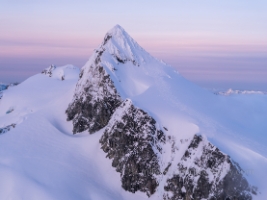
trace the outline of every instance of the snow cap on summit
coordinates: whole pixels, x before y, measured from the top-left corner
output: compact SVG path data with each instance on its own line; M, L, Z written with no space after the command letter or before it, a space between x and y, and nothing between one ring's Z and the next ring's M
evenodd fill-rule
M116 41L118 42L118 40L123 41L126 43L131 43L135 46L138 45L140 47L128 33L119 25L115 25L113 28L108 31L106 35L103 43L106 44L107 41L111 38L112 38Z
M145 60L144 58L149 55L128 33L119 25L115 25L112 29L107 32L100 48L103 49L107 50L110 54L116 57L119 61L120 62L125 62L130 61L134 63L136 65L140 65Z
M107 32L110 33L111 33L111 34L119 31L122 32L126 33L126 32L121 26L117 24L118 25L116 25L111 29Z

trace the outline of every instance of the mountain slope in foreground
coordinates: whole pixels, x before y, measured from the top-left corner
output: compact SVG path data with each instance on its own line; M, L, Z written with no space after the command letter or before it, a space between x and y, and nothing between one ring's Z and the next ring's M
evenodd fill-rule
M138 45L118 24L107 33L102 44L93 54L80 72L78 68L70 65L59 67L52 66L46 69L40 74L34 76L17 86L3 92L3 96L0 102L0 130L4 130L0 136L0 199L7 199L166 199L264 199L267 195L264 190L267 184L261 177L267 177L266 169L267 165L266 137L264 134L267 129L264 120L267 116L266 96L253 96L246 99L235 97L217 96L198 87L185 79L171 67L154 58Z

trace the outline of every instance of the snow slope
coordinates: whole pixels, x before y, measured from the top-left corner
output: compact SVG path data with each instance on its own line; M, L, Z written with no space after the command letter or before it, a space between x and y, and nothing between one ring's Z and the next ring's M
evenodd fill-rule
M266 103L265 98L255 99L251 101L237 98L228 98L221 96L217 96L207 91L200 88L187 80L171 67L154 58L143 49L119 26L116 26L106 34L104 41L100 47L96 50L82 69L82 75L77 85L73 102L81 96L85 97L84 89L90 85L87 80L91 80L92 72L100 65L104 68L106 75L111 77L116 89L122 100L130 98L135 106L142 109L156 120L160 124L161 128L167 127L169 135L174 136L176 141L188 139L190 141L196 133L207 136L209 140L239 163L248 176L247 179L252 183L257 185L263 193L266 186L266 181L262 181L262 177L267 175L264 169L266 166L266 134L267 126L264 122L267 116ZM171 158L165 155L165 167ZM92 90L97 91L98 83L94 82L92 87L97 87ZM182 158L183 152L180 156L178 151L174 157ZM97 93L98 98L102 99L101 94ZM254 102L258 102L257 106L252 105ZM166 152L171 150L166 149Z
M73 67L72 73L72 77L63 81L39 74L29 78L18 86L5 91L4 96L0 104L0 127L15 123L17 127L10 131L0 135L0 200L13 199L27 199L32 200L41 199L45 200L50 199L61 200L76 199L135 199L132 194L124 191L121 187L119 174L116 173L109 160L105 158L104 152L101 151L99 141L101 135L101 131L93 135L83 134L75 136L71 133L72 127L70 122L66 122L65 110L71 100L76 83L78 79L79 69ZM146 198L145 194L135 194L139 199ZM10 114L5 113L10 107L14 109ZM63 72L66 67L59 67Z
M131 193L124 190L121 186L121 177L103 151L99 142L104 132L104 128L90 135L85 131L76 135L72 134L73 126L71 121L67 122L65 112L70 102L83 93L84 87L92 76L90 69L97 58L113 82L121 100L131 99L132 104L146 112L157 121L157 128L164 130L165 134L170 137L168 145L164 146L161 167L164 171L169 162L173 162L166 176L162 176L162 180L156 194L151 196L150 199L161 199L167 179L177 173L175 164L179 163L195 134L201 134L204 139L203 146L208 145L208 141L217 146L223 153L227 154L241 166L249 183L258 187L259 194L253 198L261 200L266 198L267 181L262 177L267 177L267 151L266 146L267 138L266 134L267 128L267 96L219 96L200 88L187 80L171 67L154 58L137 44L120 26L115 26L106 36L101 46L96 50L82 69L82 76L79 77L79 70L71 65L60 67L51 66L43 71L43 74L38 74L28 79L19 85L2 92L3 96L0 102L0 129L15 124L8 132L0 134L0 199L143 199L147 199L146 194L141 192ZM92 90L99 91L98 87ZM99 52L103 52L99 58Z

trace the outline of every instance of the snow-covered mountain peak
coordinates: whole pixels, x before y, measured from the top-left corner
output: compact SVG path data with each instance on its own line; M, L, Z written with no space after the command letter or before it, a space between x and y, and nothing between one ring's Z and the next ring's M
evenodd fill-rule
M265 200L267 195L266 189L267 165L266 135L267 95L253 95L248 99L243 95L235 95L228 97L213 94L200 88L184 78L168 65L152 57L135 42L118 24L108 32L103 43L93 54L79 73L79 69L71 65L60 67L52 65L42 72L28 79L17 86L0 92L0 100L0 199L56 199L72 200L77 199L133 200L138 199L163 200L196 200L205 199L209 200L220 199Z
M144 62L147 56L152 57L141 47L140 47L138 43L119 25L115 25L110 31L109 30L105 36L104 40L101 45L97 52L107 51L110 54L120 63L124 63L128 61L132 62L135 65L139 65Z
M212 132L216 134L221 130L223 134L226 130L221 128L224 124L219 124L221 117L216 106L219 99L215 99L217 96L203 90L178 74L173 68L154 58L135 42L121 26L117 25L107 33L102 44L92 55L81 71L79 80L76 86L73 98L66 111L68 121L73 121L73 133L76 134L87 131L91 134L104 130L100 143L103 150L112 161L112 165L121 176L122 187L126 190L134 193L138 191L145 192L148 196L159 195L161 199L177 199L182 196L188 199L213 199L212 195L216 194L217 199L226 199L227 195L236 195L242 199L251 199L252 188L239 169L228 157L224 152L225 148L221 150L202 138L199 134ZM233 186L239 183L240 187L233 188L226 186L229 181ZM219 135L215 138L223 138Z
M125 30L119 25L118 24L116 25L111 29L108 31L108 35L109 34L113 36L118 35L116 36L127 35L129 36Z

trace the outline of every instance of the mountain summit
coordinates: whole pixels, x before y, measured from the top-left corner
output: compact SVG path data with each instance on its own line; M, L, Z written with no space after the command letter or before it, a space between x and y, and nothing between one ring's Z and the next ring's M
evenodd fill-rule
M93 134L102 130L103 134L100 140L101 147L106 154L108 158L112 160L112 166L120 173L122 187L127 191L134 193L138 191L144 192L149 196L156 196L160 199L251 199L258 192L250 186L238 164L214 145L209 142L205 135L199 135L199 131L208 124L214 122L203 113L207 110L207 114L211 110L205 101L211 102L213 98L211 94L202 90L179 75L174 69L152 57L131 38L121 26L117 25L107 33L101 46L95 51L81 71L72 101L66 111L68 121L72 121L74 134L86 131ZM196 101L195 96L207 96Z
M53 65L13 87L3 87L0 96L0 199L55 200L61 199L68 200L84 199L125 200L163 200L204 200L265 200L267 195L267 181L263 178L267 176L266 124L267 112L267 95L249 94L216 95L199 87L187 80L170 66L154 58L135 42L118 24L106 34L102 43L92 54L89 60L81 69L72 65L60 66Z
M129 61L136 65L140 65L143 61L144 63L144 58L141 56L147 56L148 53L143 50L137 43L137 42L132 39L129 35L120 25L116 25L107 33L102 44L100 48L103 50L104 49L106 50L117 59L117 61L122 63L128 61Z

